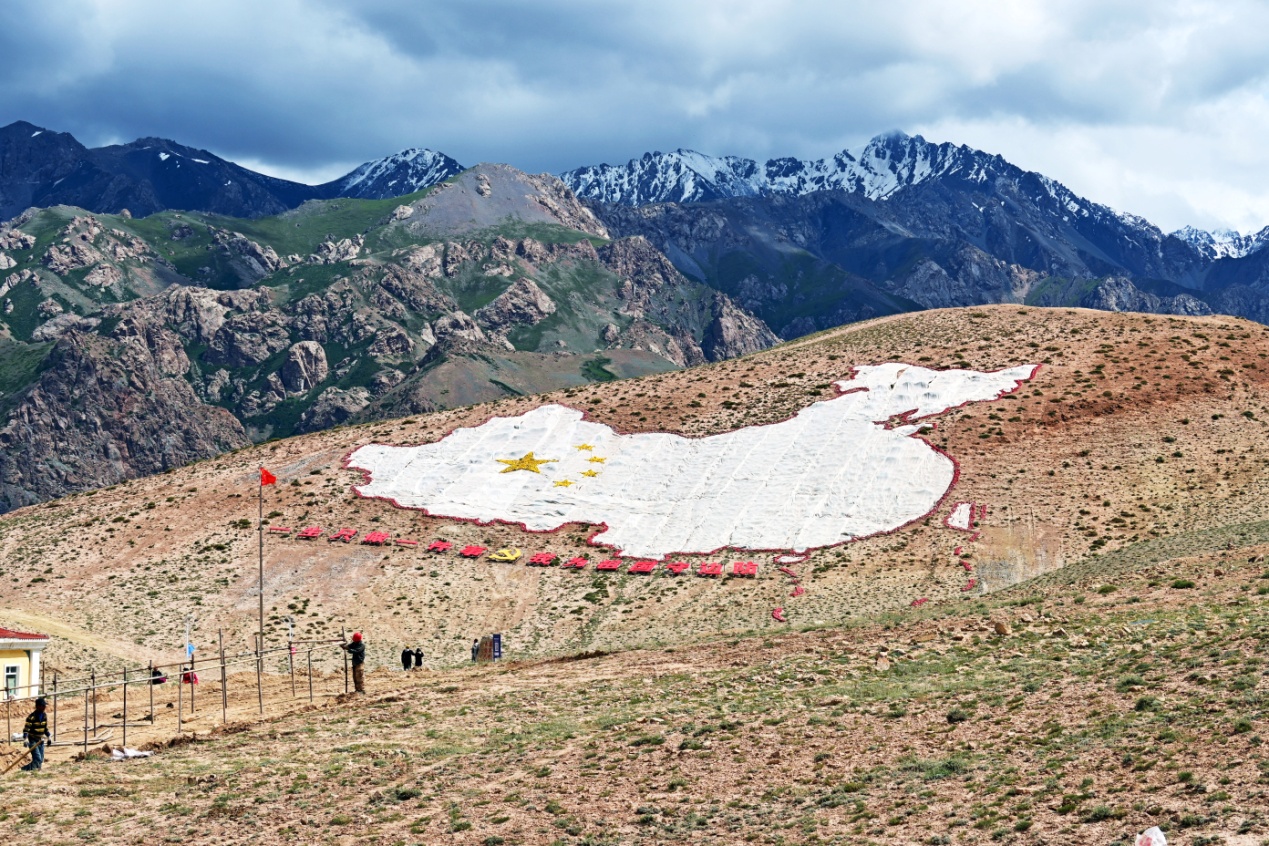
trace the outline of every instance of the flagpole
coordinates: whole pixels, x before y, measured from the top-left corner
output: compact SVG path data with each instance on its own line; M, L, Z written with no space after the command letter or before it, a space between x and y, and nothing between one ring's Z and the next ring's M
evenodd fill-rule
M264 612L263 589L264 585L263 574L263 503L264 469L262 466L259 482L258 518L259 582L259 623L257 649L258 661L262 660L260 656L264 645Z

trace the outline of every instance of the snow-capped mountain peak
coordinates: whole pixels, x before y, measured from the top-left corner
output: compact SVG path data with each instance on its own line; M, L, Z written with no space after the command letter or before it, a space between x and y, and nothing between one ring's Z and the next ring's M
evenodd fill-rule
M1269 226L1256 233L1244 235L1234 230L1225 229L1213 231L1202 230L1191 226L1186 226L1169 234L1188 243L1210 260L1225 258L1242 258L1263 248L1269 241Z
M403 195L427 188L461 172L464 168L456 161L443 153L424 148L408 148L392 155L365 163L334 183L339 196L362 198L383 198Z
M862 194L872 199L884 199L905 188L941 175L956 173L971 181L983 181L999 158L952 144L931 144L921 137L895 131L875 137L861 147L845 150L830 158L811 161L788 158L771 159L763 164L735 156L716 157L682 149L669 153L652 152L621 165L600 164L563 173L562 178L578 195L604 202L637 205L661 202L696 202L728 197L781 194L801 195L815 191L839 189Z

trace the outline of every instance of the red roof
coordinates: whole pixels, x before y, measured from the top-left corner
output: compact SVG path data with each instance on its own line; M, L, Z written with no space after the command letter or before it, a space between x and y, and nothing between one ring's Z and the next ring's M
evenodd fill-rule
M0 639L50 640L50 635L34 633L22 632L0 627Z

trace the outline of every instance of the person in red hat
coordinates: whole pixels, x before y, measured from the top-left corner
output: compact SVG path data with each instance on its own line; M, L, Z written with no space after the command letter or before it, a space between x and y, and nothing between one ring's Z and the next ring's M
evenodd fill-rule
M360 632L354 632L351 643L343 643L341 647L351 655L351 662L355 692L365 694L364 682L365 645Z

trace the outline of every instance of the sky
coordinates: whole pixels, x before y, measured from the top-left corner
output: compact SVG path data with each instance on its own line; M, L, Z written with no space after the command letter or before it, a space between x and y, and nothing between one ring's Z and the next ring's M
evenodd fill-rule
M720 156L824 158L891 129L981 149L1057 179L1088 199L1145 217L1168 231L1184 225L1254 231L1269 225L1269 8L1263 0L904 0L363 0L218 0L209 4L150 0L4 0L0 5L0 126L19 119L72 134L89 146L163 136L271 174L313 183L335 178L363 162L412 146L440 150L465 165L498 160L532 172L559 172L587 164L622 163L647 151L685 148Z

